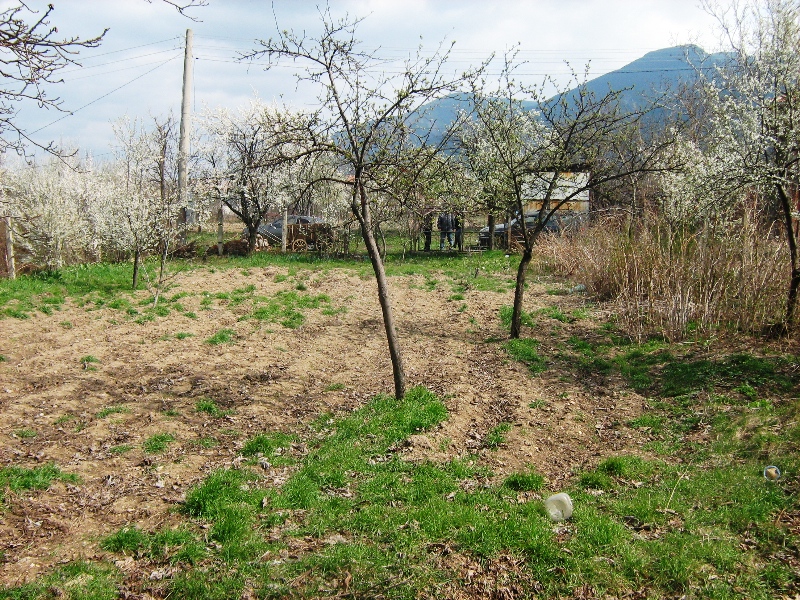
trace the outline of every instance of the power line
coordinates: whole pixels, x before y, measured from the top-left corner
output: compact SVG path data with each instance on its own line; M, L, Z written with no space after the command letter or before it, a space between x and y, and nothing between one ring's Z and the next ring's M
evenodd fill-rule
M153 68L104 94L82 106L47 124L29 133L31 135L35 134L69 117L95 103L151 73L179 57L181 55L176 55L165 61Z
M173 37L163 40L148 43L121 49L107 52L85 57L84 61L85 60L91 60L100 57L145 47L159 44L171 41L174 41L182 39L178 36L173 36Z
M646 69L616 69L598 76L624 74L653 73L666 73L707 71L716 69L716 66L686 66L684 67ZM236 64L250 67L248 63L238 60L212 58L204 56L197 56L196 59L207 62L211 62L231 64ZM557 71L552 70L545 72L523 72L515 71L514 75L525 76L545 76L549 75L569 73L571 71ZM400 75L405 74L405 70L379 69L366 69L373 74ZM274 64L271 68L293 69L297 70L297 66L293 64ZM499 71L491 71L490 69L489 74L499 74Z
M118 68L111 71L90 74L80 77L74 77L70 78L70 81L75 81L110 75L120 73L124 71L142 68L156 64L161 64L161 61L153 61L145 63L141 63L127 67Z
M121 59L80 68L81 69L74 69L61 71L62 74L67 74L77 72L84 72L88 70L131 61L139 59L175 51L176 50L181 49L177 47L171 47L171 48L154 52ZM78 78L70 78L73 80Z

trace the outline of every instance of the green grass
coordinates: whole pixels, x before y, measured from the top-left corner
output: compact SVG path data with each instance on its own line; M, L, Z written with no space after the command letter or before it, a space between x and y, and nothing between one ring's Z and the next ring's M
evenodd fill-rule
M85 370L90 370L94 368L90 365L98 364L101 363L99 359L92 355L87 355L82 357L79 361Z
M533 376L547 370L547 362L545 358L539 354L538 350L539 344L536 340L529 338L507 340L502 346L510 356L516 360L525 363Z
M24 439L28 439L33 438L37 436L37 431L27 428L22 429L14 430L14 435L19 438Z
M544 486L544 477L532 471L525 473L514 473L510 475L504 480L503 485L504 486L516 491L536 491L541 490Z
M16 492L27 490L43 490L48 489L54 480L58 480L72 483L76 483L80 480L76 475L63 473L59 468L51 463L38 467L28 468L13 466L0 468L0 499L4 499L5 490Z
M198 562L207 554L201 539L190 531L183 529L167 529L154 533L144 532L135 527L124 527L115 533L102 539L100 543L101 548L110 552L123 554L140 558L144 557L154 560L174 564L192 565Z
M180 510L187 522L179 528L147 531L129 525L100 541L105 551L146 561L149 570L161 565L182 566L162 589L164 596L183 598L239 598L248 589L263 597L319 597L341 592L341 582L348 580L348 595L370 598L391 589L390 598L428 597L448 581L466 587L459 562L441 561L443 549L478 565L504 564L505 557L513 557L515 570L510 571L518 597L573 597L589 590L596 596L618 596L647 589L646 597L773 598L788 594L798 580L790 565L773 557L796 551L799 535L778 522L797 506L794 494L761 476L761 458L703 462L703 455L687 454L683 461L650 459L629 455L612 455L574 477L573 483L548 492L545 479L532 469L515 472L491 484L493 474L474 456L437 463L404 460L399 450L408 436L433 431L449 415L441 400L423 388L413 388L402 401L381 396L352 413L319 417L301 440L295 435L268 431L245 440L241 452L246 457L263 456L272 461L291 456L294 466L279 486L257 465L218 469L188 491ZM568 491L576 510L564 527L554 528L536 497L545 497L554 491ZM677 409L668 417L644 414L635 426L668 434ZM774 455L786 473L800 468L791 431L782 453ZM739 367L719 373L716 386L737 387L739 378L754 374ZM502 445L511 425L504 423L487 433L486 446ZM680 412L707 411L720 397L708 395L702 405L680 404ZM722 422L716 444L740 439ZM660 371L651 372L654 389L664 389ZM766 377L761 386L783 385ZM671 403L671 396L658 396L659 401Z
M504 306L500 308L499 317L504 328L510 329L513 315L513 307L509 306ZM522 311L520 319L523 326L531 327L535 327L535 318L529 313Z
M195 407L196 411L205 413L215 418L221 418L230 414L233 411L226 411L219 408L214 400L206 398L202 398L197 401Z
M507 423L502 423L490 429L486 436L484 443L486 447L493 449L497 448L505 443L506 433L511 430L511 425Z
M235 343L236 334L233 329L227 328L223 328L207 339L206 338L205 343L212 345L231 344Z
M105 407L99 411L96 415L98 419L106 417L113 414L123 414L130 413L130 408L125 405L116 405L114 406Z
M565 314L559 307L555 306L551 306L546 308L540 309L537 313L558 321L563 323L567 323L571 322L576 319L573 316Z
M297 442L298 438L294 435L277 432L260 434L248 440L244 445L241 452L246 457L263 457L267 459L271 465L278 466L294 465L296 461L289 453L293 443Z
M100 264L69 266L58 271L48 271L30 275L24 275L12 280L8 279L0 279L0 318L9 317L22 319L31 317L38 312L49 314L63 306L67 298L72 298L77 304L85 306L94 305L96 301L105 303L130 293L132 273L131 265L126 263L114 264Z
M78 561L57 567L54 571L32 583L25 584L16 588L0 590L0 599L17 600L46 600L64 598L71 600L113 600L120 597L118 585L121 580L121 576L117 570L107 564Z
M254 299L254 309L249 318L260 321L272 323L278 323L289 329L300 327L306 321L305 311L313 309L331 309L329 296L323 294L313 295L299 294L295 291L280 291L273 297L258 297Z
M208 449L216 447L220 443L217 439L212 436L206 436L198 439L195 443L202 448Z
M486 466L511 448L434 462L405 454L408 436L429 434L442 452L448 447L437 428L448 417L444 402L425 389L415 388L401 401L381 396L355 411L325 416L290 433L263 431L256 435L215 428L212 436L197 439L188 451L222 445L244 455L239 468L219 468L189 490L178 509L181 527L149 531L131 524L99 542L112 560L131 555L142 574L175 567L168 579L122 587L120 573L100 562L64 565L27 585L0 591L0 598L113 598L126 593L175 598L385 597L408 598L455 595L527 597L778 598L795 596L800 580L795 566L800 540L794 520L800 510L795 487L800 457L797 357L735 353L727 356L711 344L672 345L658 339L637 345L619 336L610 324L559 341L554 352L531 338L501 344L511 359L523 361L534 373L547 372L595 391L610 382L624 394L635 391L642 414L614 416L613 430L645 442L641 456L611 453L550 483L529 466L501 477ZM227 306L248 319L296 325L313 310L331 311L330 301L298 293L296 283L310 280L308 271L340 267L370 278L369 264L300 255L208 260L213 269L283 267L293 279L285 295L261 298L253 286L192 299L204 306ZM389 275L417 274L425 289L450 290L452 301L472 290L506 292L513 276L516 258L488 252L475 257L433 253L429 256L386 257ZM57 308L42 298L72 297L62 275L36 280L37 294L0 282L0 310L35 316L41 306ZM550 308L546 313L525 315L525 327L537 326L536 336L567 330L564 322L585 318L581 312ZM550 522L538 498L560 491L568 492L576 505L572 519L557 526ZM85 289L86 306L124 307L129 294L107 282L108 293ZM508 446L509 422L482 433L485 448ZM142 444L147 453L163 452L175 438L161 433ZM777 464L786 476L777 482L766 481L761 473L767 464ZM535 394L524 399L520 413L545 408ZM8 468L0 470L3 491L13 489ZM212 416L224 411L211 401L204 410L196 408ZM119 455L135 448L124 444L109 450ZM538 445L547 442L547 431L536 431ZM169 300L170 310L178 311L179 296ZM1 296L12 287L20 297Z
M175 437L168 433L163 433L161 434L157 434L150 437L144 441L142 446L144 451L151 454L164 453L170 444L175 441Z

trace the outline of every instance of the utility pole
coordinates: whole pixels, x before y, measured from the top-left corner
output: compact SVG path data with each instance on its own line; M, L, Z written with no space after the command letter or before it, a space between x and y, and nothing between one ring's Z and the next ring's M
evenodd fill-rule
M189 141L191 128L190 113L193 69L192 46L193 34L191 29L187 29L186 36L181 111L180 132L178 160L178 194L180 211L179 224L181 229L180 234L180 241L182 245L186 245L186 231L188 218L188 160L190 149Z

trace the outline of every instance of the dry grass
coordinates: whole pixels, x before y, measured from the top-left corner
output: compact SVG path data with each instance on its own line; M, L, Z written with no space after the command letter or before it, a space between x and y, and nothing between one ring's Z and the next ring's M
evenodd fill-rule
M610 220L597 222L589 228L568 236L551 236L540 242L539 252L544 268L585 284L588 291L598 298L613 301L619 327L638 340L654 334L675 341L698 335L719 334L727 330L755 333L783 320L789 276L789 261L785 242L778 227L764 227L755 214L747 213L741 220L726 226L715 225L697 230L678 229L649 214L631 233L624 224Z

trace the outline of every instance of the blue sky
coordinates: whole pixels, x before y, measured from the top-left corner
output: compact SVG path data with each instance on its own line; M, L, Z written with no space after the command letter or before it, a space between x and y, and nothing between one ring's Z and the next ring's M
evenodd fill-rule
M276 35L276 21L282 29L306 30L311 36L319 31L318 2L301 0L208 0L208 6L191 10L194 22L158 0L48 0L56 6L50 21L63 36L90 37L110 28L100 48L81 52L81 66L63 70L63 82L48 91L60 97L71 116L26 105L17 118L42 143L54 140L90 151L100 159L107 153L113 138L110 122L124 115L147 118L151 115L180 114L184 40L187 27L194 33L194 109L223 106L237 108L256 95L267 102L276 99L299 108L315 104L315 89L296 87L291 64L266 72L258 65L237 62L237 55L255 47L254 40ZM367 50L376 50L390 61L405 58L421 44L432 51L443 40L454 41L454 67L464 68L520 43L520 57L529 62L520 70L530 83L541 81L545 73L560 78L567 77L566 60L580 71L588 60L592 77L621 67L652 50L694 41L708 50L715 49L714 20L690 0L330 0L332 14L365 17L357 32ZM45 8L48 2L29 0L31 8ZM14 3L0 0L0 8Z

